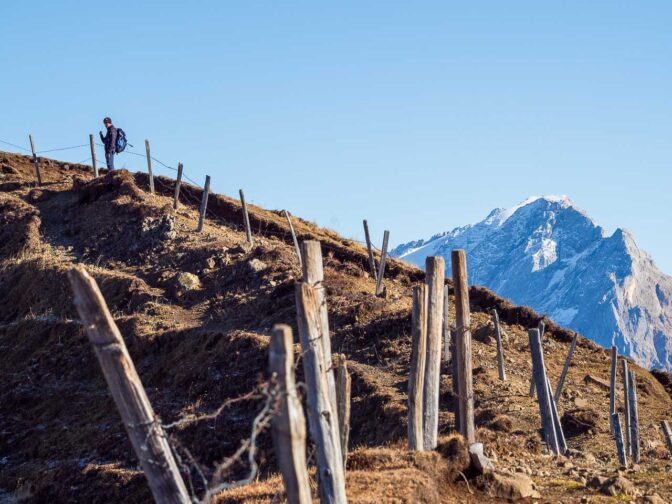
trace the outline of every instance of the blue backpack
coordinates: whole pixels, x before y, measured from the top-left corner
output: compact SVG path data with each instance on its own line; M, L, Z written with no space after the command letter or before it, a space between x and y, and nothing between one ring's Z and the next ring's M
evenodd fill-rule
M115 148L115 152L118 154L124 151L128 143L127 140L125 132L120 128L117 128L117 135Z

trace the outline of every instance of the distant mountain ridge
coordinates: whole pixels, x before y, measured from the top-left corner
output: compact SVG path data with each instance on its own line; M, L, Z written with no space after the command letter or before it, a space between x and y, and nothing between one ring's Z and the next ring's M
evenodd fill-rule
M470 283L484 285L515 303L528 305L564 326L576 330L606 348L615 343L621 353L632 357L642 365L672 370L672 278L659 270L649 255L638 248L632 235L626 230L619 228L610 236L566 196L531 197L511 209L495 209L481 222L438 234L429 239L410 242L396 247L392 255L423 267L426 256L439 254L447 259L447 273L451 274L450 255L451 249L462 248L467 252Z

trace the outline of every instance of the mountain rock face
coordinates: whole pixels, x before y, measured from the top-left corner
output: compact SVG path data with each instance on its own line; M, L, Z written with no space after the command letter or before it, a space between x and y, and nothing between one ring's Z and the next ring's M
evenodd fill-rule
M672 370L672 278L658 270L650 256L638 248L631 234L619 228L610 236L566 196L532 197L510 210L496 209L483 221L436 235L431 238L400 245L392 251L392 255L423 267L426 256L441 255L447 259L447 274L451 274L450 257L451 249L463 248L467 253L470 283L484 285L515 303L527 305L604 346L617 345L620 354L629 355L642 365Z

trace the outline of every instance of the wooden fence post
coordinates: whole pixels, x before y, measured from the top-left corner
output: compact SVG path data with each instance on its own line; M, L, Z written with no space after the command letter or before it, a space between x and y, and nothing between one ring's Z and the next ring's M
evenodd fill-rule
M451 329L451 341L450 345L451 351L451 362L452 384L452 389L454 400L453 406L454 424L455 431L461 432L460 419L460 412L459 407L460 403L459 399L459 376L457 352L457 332Z
M245 199L243 190L240 188L239 192L242 208L244 220L244 224L246 232L247 240L250 245L253 245L253 239L250 224L248 210Z
M555 403L559 402L562 391L566 377L571 361L575 348L577 341L578 335L575 331L574 334L562 372L555 390L554 399Z
M542 319L538 325L539 330L540 334L540 339L542 342L542 352L543 350L543 342L545 331L545 324ZM532 376L530 382L530 386L529 393L530 397L535 397L536 392L536 388L534 376Z
M197 230L199 233L202 231L206 214L207 209L207 205L210 188L210 176L206 175L205 185L202 193L202 197L199 215Z
M611 415L611 423L614 429L614 434L619 462L623 467L627 468L628 464L626 451L621 424L620 417L616 412Z
M98 171L96 155L94 138L93 134L89 134L90 147L92 162L93 174L96 179L99 175Z
M338 411L335 380L333 369L332 355L329 324L328 311L326 297L326 291L323 284L324 278L323 262L320 242L313 240L302 241L302 254L303 282L314 287L318 299L320 311L320 332L321 330L320 342L322 345L322 354L324 361L324 366L328 388L328 393L334 414ZM338 434L338 425L335 418L335 427Z
M369 265L372 273L372 277L377 284L377 272L374 257L367 220L365 219L363 223L368 254Z
M289 212L287 210L283 210L284 214L286 218L292 237L300 268L302 268L302 264L301 253L299 245L297 238L291 219Z
M442 256L426 257L427 310L426 349L425 374L423 400L423 444L425 450L433 450L437 447L438 431L441 349L442 335L445 269L445 260Z
M74 294L74 302L89 340L93 346L107 383L123 422L125 428L148 482L156 503L188 504L191 500L178 469L162 426L154 413L123 339L111 315L103 297L94 279L80 266L70 269L68 275Z
M423 426L423 397L425 378L426 348L426 337L427 321L426 317L427 303L427 291L425 283L413 287L412 328L412 344L408 391L408 445L410 451L423 451L424 447Z
M670 456L672 456L672 431L667 421L663 420L662 422L661 420L661 427L669 452L670 452Z
M503 352L503 347L502 343L500 323L498 314L497 310L493 308L491 312L495 329L496 341L497 355L499 378L502 381L506 381L506 375Z
M302 347L304 372L307 389L307 398L310 432L317 449L317 472L319 481L320 503L343 504L347 502L345 491L345 481L336 412L332 406L327 379L327 370L323 353L322 339L324 335L322 330L321 297L315 287L305 282L297 282L296 287L297 319Z
M535 380L543 432L546 443L550 451L557 455L560 450L554 423L551 402L551 398L547 384L544 359L539 329L529 329L529 338L533 367L533 376Z
M449 307L449 290L448 285L444 286L443 307L443 324L442 328L443 332L443 361L447 363L450 359L450 330Z
M148 140L146 138L145 142L148 172L149 185L150 193L155 194L154 182L152 168L150 149L150 145Z
M640 463L640 439L639 428L638 405L637 399L636 376L632 370L628 370L629 390L629 397L627 406L630 412L630 441L633 463Z
M611 350L610 384L610 431L614 434L613 416L616 412L616 392L617 370L617 358L618 356L617 347L612 345Z
M547 388L549 397L551 404L551 410L553 417L553 422L556 435L558 441L558 445L560 453L563 454L567 451L567 445L566 441L560 420L556 403L553 396L553 393L550 381L547 376Z
M180 161L178 164L176 183L175 186L174 197L173 208L177 211L178 205L181 186L181 182L183 173L183 165Z
M306 462L306 430L304 414L297 392L294 375L293 340L292 331L289 326L282 324L274 325L269 347L269 368L272 376L276 376L278 388L275 393L278 401L278 411L272 422L272 433L279 465L283 477L287 499L290 504L311 504L311 495L310 484Z
M38 186L41 186L42 184L41 174L39 164L36 153L34 142L32 136L32 134L29 134L29 137L30 143L33 159L33 161L35 168L37 183Z
M387 252L389 237L389 231L385 229L384 233L382 250L381 251L381 257L378 274L377 273L375 295L378 296L382 293L384 275L385 267L387 256Z
M453 283L455 291L456 321L456 339L459 395L460 431L469 445L475 442L474 410L471 340L470 321L470 311L466 255L464 250L452 250L451 257L452 261Z
M625 435L624 439L626 452L628 456L632 456L630 436L630 419L629 396L629 381L628 374L629 374L627 362L624 357L621 361L622 367L622 376L624 391L624 415L625 423L624 427Z
M338 361L336 369L336 386L337 408L337 414L343 464L343 470L345 471L347 464L347 459L349 439L351 403L351 378L347 366L346 356L343 354L338 355Z

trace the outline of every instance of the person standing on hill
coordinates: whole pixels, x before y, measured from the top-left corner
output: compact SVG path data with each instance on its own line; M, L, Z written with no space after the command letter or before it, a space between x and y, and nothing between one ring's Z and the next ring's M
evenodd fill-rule
M110 170L114 170L114 160L117 138L117 128L113 126L112 121L109 117L105 117L103 122L107 130L105 137L102 132L99 132L101 140L104 144L107 167Z

